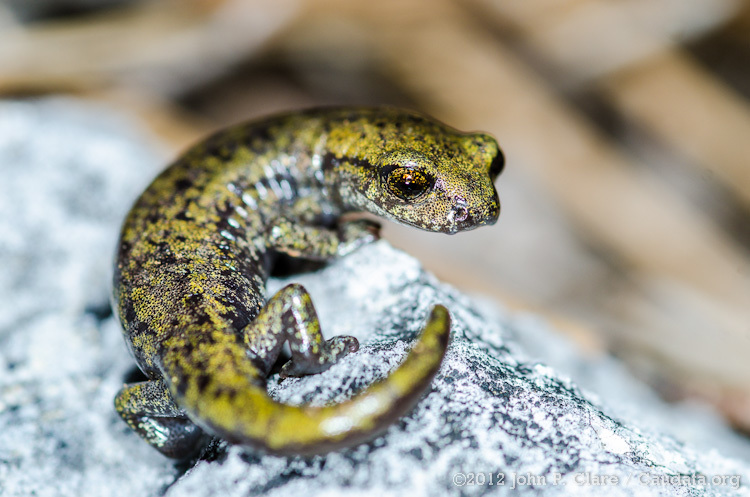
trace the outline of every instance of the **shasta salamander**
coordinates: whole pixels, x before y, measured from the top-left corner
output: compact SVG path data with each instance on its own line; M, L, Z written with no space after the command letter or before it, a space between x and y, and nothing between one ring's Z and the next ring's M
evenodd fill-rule
M222 130L192 148L158 176L136 202L123 224L116 260L113 301L130 350L149 381L125 385L115 398L116 412L140 436L168 457L183 458L195 453L209 435L279 454L314 454L370 440L412 407L437 373L449 339L451 318L444 306L435 305L418 340L403 363L391 375L347 401L327 407L291 406L274 401L266 392L266 380L286 341L290 347L292 359L281 368L281 377L320 373L359 346L355 338L341 335L324 341L309 294L299 284L288 285L267 301L265 283L280 256L322 261L345 255L378 238L378 224L363 219L341 221L344 213L364 211L429 231L451 234L495 223L501 206L493 184L505 161L494 138L482 133L463 133L419 114L390 108L329 108L284 114Z

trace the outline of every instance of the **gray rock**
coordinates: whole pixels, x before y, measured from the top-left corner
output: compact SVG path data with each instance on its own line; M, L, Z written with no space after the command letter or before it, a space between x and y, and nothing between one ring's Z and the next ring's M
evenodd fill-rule
M45 101L34 103L0 103L0 299L0 496L159 495L178 496L225 495L472 495L511 493L567 495L748 495L750 443L726 428L719 419L704 408L665 405L612 359L590 361L534 315L509 313L496 304L461 294L423 271L416 260L380 241L317 272L294 277L312 292L326 335L354 334L363 347L323 374L281 382L271 377L268 392L282 402L323 404L342 400L389 373L404 358L431 307L437 302L449 307L454 321L452 343L438 377L416 409L373 442L324 456L281 458L217 442L207 453L212 456L184 467L165 459L127 430L112 410L112 398L132 366L118 328L107 307L110 265L119 223L131 202L164 161L129 124L80 103ZM273 280L271 292L287 281Z

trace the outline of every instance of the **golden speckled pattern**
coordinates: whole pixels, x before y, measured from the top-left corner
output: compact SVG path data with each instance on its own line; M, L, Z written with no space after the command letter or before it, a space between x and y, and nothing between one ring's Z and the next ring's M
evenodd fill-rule
M450 333L450 317L445 307L435 306L419 340L402 365L386 379L344 403L322 408L288 406L274 402L266 393L265 380L286 341L293 357L282 369L282 377L319 373L358 347L356 338L341 336L324 341L310 296L300 285L289 285L265 303L265 282L279 256L323 261L347 254L378 237L376 224L362 220L339 222L342 213L365 210L422 229L451 234L496 222L500 206L493 182L503 167L503 157L494 139L483 133L462 133L416 113L388 108L331 108L286 114L225 129L189 150L159 176L139 198L126 219L121 233L114 278L114 303L132 354L150 381L125 386L115 400L117 412L134 431L167 456L181 458L196 452L208 434L282 454L305 454L323 452L371 438L412 407L439 368Z

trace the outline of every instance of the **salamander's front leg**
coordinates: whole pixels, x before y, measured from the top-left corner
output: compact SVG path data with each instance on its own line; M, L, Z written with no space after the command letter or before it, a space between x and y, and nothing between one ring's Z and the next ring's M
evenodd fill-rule
M115 409L128 426L151 445L168 457L175 458L186 458L194 454L202 445L205 440L204 432L189 420L182 410L175 404L165 384L160 379L130 384L123 387L115 398Z
M243 330L243 338L250 351L253 363L267 375L278 357L284 342L288 341L292 356L291 360L283 366L281 373L282 378L290 376L300 376L319 373L327 369L345 355L358 349L357 339L350 336L337 336L325 341L322 335L317 315L308 292L301 285L291 284L281 290L271 298L256 319Z
M267 230L268 245L275 250L291 256L317 260L328 260L332 258L344 256L366 244L375 241L379 238L380 224L369 220L360 219L339 224L335 229L331 229L307 225L286 217L278 217Z

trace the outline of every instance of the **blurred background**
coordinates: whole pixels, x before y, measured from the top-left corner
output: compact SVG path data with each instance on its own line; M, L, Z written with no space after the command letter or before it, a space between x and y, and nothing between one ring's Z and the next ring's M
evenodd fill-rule
M750 433L750 2L733 0L327 0L0 0L0 99L62 95L91 101L132 117L169 148L171 156L218 127L277 111L324 104L391 104L420 110L460 129L488 131L498 138L508 162L497 184L504 209L497 225L450 238L387 224L384 237L417 257L439 277L469 292L487 295L508 307L542 313L592 357L615 354L670 401L708 401L742 432Z

